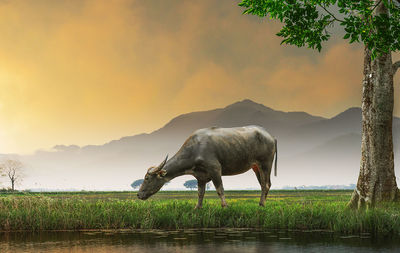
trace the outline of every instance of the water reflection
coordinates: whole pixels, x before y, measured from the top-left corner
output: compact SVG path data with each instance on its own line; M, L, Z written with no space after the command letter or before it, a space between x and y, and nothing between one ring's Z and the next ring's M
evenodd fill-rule
M352 236L340 236L332 233L321 231L306 232L272 231L236 229L213 229L193 230L189 229L174 231L148 230L139 230L68 232L12 233L0 233L0 252L94 252L98 253L113 252L139 252L143 253L152 252L190 252L207 253L216 252L220 253L251 252L322 252L400 252L400 241L395 238L374 238L367 234Z

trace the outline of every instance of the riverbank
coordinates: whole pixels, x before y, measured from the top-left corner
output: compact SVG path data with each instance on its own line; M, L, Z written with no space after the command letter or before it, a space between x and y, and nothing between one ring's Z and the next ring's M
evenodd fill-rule
M378 208L361 211L354 211L346 208L346 203L351 192L345 191L281 191L271 192L265 207L258 207L258 191L226 192L229 208L221 208L219 199L206 197L212 193L207 193L203 208L199 210L193 210L196 203L195 192L178 192L172 193L164 192L147 201L143 201L121 197L126 195L134 196L134 192L124 194L120 193L111 194L106 198L99 198L108 193L102 193L97 197L93 197L96 193L82 195L73 193L4 195L0 195L0 231L7 231L23 230L28 231L55 230L110 229L174 229L197 228L251 228L305 230L325 230L347 234L363 233L396 235L400 235L400 203L385 204ZM182 197L177 199L174 193Z

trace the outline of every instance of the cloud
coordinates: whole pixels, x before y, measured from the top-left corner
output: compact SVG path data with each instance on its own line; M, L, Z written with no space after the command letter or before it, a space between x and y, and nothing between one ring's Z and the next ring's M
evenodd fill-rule
M49 148L57 144L99 144L123 136L155 130L174 116L186 112L220 107L244 98L250 98L274 108L285 110L304 110L321 115L330 116L350 106L359 105L361 89L361 47L351 47L334 40L324 48L321 54L309 50L280 45L280 39L274 35L280 28L280 23L241 14L242 10L237 5L238 1L174 1L152 0L146 1L114 0L50 1L46 0L28 1L16 1L0 2L0 56L0 109L1 137L0 152L30 152L39 148Z
M314 63L302 57L288 58L280 64L277 70L270 75L265 84L270 89L276 94L282 94L279 99L275 99L272 103L284 109L288 110L295 108L320 115L331 116L346 109L350 106L359 106L361 99L362 63L362 52L357 48L352 47L343 42L332 47Z

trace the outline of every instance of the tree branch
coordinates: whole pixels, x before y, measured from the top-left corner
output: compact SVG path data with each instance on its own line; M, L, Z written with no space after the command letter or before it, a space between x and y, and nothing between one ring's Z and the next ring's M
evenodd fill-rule
M383 0L381 0L373 7L374 8L370 11L373 12L376 8L382 1Z
M393 74L397 73L396 72L400 67L400 61L398 61L394 63L392 69L393 67Z
M320 7L321 7L335 20L340 22L344 22L344 20L339 20L341 19L336 18L336 16L327 9L324 5L320 5Z
M394 0L393 3L397 8L400 8L400 1L398 0Z

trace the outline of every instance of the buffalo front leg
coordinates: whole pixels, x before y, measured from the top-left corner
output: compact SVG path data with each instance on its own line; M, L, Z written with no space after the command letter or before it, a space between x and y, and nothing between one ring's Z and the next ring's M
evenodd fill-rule
M222 207L226 207L227 205L224 194L224 191L221 176L219 176L212 179L212 180L218 194L221 200L221 205Z
M195 209L199 209L202 208L202 204L205 192L206 184L207 183L203 181L199 181L198 179L198 202L195 208Z

